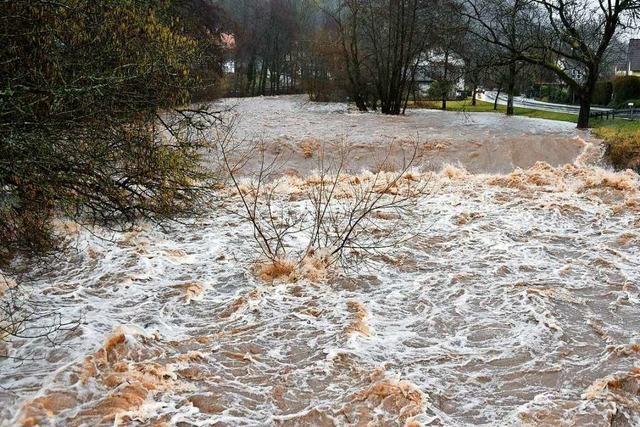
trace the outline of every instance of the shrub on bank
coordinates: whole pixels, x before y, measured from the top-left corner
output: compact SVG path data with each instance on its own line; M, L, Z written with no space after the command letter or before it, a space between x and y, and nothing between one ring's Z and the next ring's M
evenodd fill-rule
M636 76L624 76L622 77L618 77L613 80L613 101L618 108L625 108L630 99L631 100L640 98L640 77Z
M615 120L610 122L606 121L600 123L596 123L593 129L594 134L605 141L607 145L607 154L613 166L617 169L633 169L640 173L640 122L636 121Z
M600 105L604 106L609 105L612 99L613 95L613 83L610 81L600 81L596 83L596 84L592 100L592 103L596 105Z
M186 209L195 201L196 183L204 177L200 160L203 140L190 131L195 123L193 110L172 115L167 110L192 103L194 96L214 94L222 55L215 7L201 0L170 0L159 2L136 0L122 2L79 0L61 0L54 2L16 0L0 2L0 110L0 259L18 250L37 252L51 248L52 238L50 223L56 214L116 228L126 227L139 218L164 218Z

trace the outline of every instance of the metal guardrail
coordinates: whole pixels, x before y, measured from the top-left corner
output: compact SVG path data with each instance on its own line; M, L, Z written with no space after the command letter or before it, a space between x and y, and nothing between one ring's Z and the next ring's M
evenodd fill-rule
M616 117L629 120L636 120L640 119L640 108L631 108L627 109L618 109L607 111L594 111L590 112L590 117L594 118L607 119L605 120L613 119L617 118Z
M571 113L577 115L581 107L574 105L549 103L520 97L514 97L514 106L519 107L531 108L540 110ZM595 118L599 118L607 120L618 118L628 120L640 120L640 106L632 108L616 109L595 106L591 108L590 117ZM490 100L495 100L495 93L488 91L485 93ZM507 97L501 94L497 100L507 103Z
M514 96L514 106L528 108L545 111L569 113L578 115L580 107L576 105L563 104L559 104L540 101L535 100L518 96ZM607 112L611 113L612 109L604 107L594 107L590 110L594 113L604 113L605 117ZM484 93L491 101L495 100L495 92L488 91ZM507 99L507 95L501 94L497 99L506 105Z

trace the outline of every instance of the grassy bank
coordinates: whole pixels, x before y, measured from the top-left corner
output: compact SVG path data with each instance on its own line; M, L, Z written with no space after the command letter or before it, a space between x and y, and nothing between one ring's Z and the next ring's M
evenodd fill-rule
M640 121L631 121L619 119L613 120L592 120L593 134L604 140L608 147L607 151L612 164L618 169L625 169L630 168L640 172Z
M506 105L498 105L496 110L493 109L493 103L479 100L477 100L475 106L471 105L471 99L456 101L447 101L447 111L482 112L491 112L506 113ZM519 107L514 107L514 115L553 120L572 122L576 122L578 116L574 114L537 110ZM441 109L441 103L438 101L419 101L416 103L409 103L408 108L418 108Z
M593 134L604 140L608 147L608 154L613 165L618 169L625 169L630 168L640 172L640 121L630 121L622 119L609 120L591 119ZM447 101L447 111L474 112L489 112L506 113L506 105L498 105L495 111L493 107L493 103L477 100L475 106L471 105L471 101L467 99L458 101ZM514 107L514 115L528 117L563 121L575 123L578 115L572 114L537 110L526 108ZM421 101L408 104L408 108L419 108L440 109L441 105L440 101Z

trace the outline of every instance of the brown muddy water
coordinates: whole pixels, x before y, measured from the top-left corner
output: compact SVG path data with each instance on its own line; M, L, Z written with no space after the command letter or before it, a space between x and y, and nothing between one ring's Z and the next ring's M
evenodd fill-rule
M221 189L221 204L213 207L210 217L162 229L147 226L130 233L72 230L78 249L39 276L32 290L34 299L60 309L67 318L82 318L81 325L55 347L43 339L9 341L6 351L18 358L0 361L0 425L49 426L140 425L168 426L253 425L429 425L640 426L640 195L638 174L628 172L612 173L593 164L599 151L597 142L573 130L570 124L530 119L420 111L399 118L347 112L342 104L308 105L298 97L231 100L242 119L235 132L242 138L262 138L268 146L287 154L291 168L276 202L293 211L309 208L299 195L316 161L315 143L349 142L362 150L362 157L352 156L354 174L361 165L373 167L376 156L393 138L402 145L417 133L426 154L411 180L429 180L429 192L404 219L414 237L354 270L331 273L325 280L264 283L251 272L257 255L250 227L237 216L239 200L230 189Z
M449 164L462 166L472 173L507 173L517 168L528 168L541 161L557 166L572 163L588 144L594 141L587 133L577 131L572 123L519 117L515 118L493 113L478 113L446 112L435 110L409 110L405 116L393 116L349 110L345 104L329 103L311 103L298 96L227 99L222 105L233 108L237 118L235 134L240 139L264 141L271 156L277 155L286 160L289 167L307 172L317 166L316 159L304 155L314 152L320 143L335 147L344 144L349 147L351 166L356 169L376 167L376 162L387 157L392 142L391 160L401 163L398 147L404 147L405 153L412 144L417 143L421 164L428 169L436 171Z

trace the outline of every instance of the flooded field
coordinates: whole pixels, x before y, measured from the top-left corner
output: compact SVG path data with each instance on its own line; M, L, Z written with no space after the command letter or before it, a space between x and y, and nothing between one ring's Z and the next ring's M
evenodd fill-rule
M406 117L385 117L374 114L348 113L343 105L305 105L298 96L281 99L230 100L242 118L236 130L238 138L262 138L273 153L280 151L291 163L274 204L292 211L309 209L304 193L312 184L318 143L349 142L362 151L351 158L355 171L345 179L368 180L357 168L375 166L373 160L392 139L401 145L419 133L423 163L401 179L428 183L428 191L402 219L413 236L348 271L333 270L318 279L261 281L254 272L257 253L251 226L237 215L242 205L233 188L223 188L208 217L162 228L147 226L126 234L68 227L78 247L63 259L52 259L35 282L31 299L61 310L66 319L80 319L80 325L54 347L46 338L10 341L5 348L14 358L0 361L0 425L45 426L146 425L160 426L263 425L424 425L631 426L640 424L640 197L638 174L628 172L612 173L593 164L599 152L596 142L564 123L481 114L473 116L414 110Z
M277 154L287 159L289 167L308 171L316 166L315 158L304 156L319 143L348 143L351 150L351 165L355 168L370 168L372 157L387 155L390 142L400 146L419 141L422 164L429 169L437 171L447 164L462 165L470 172L507 173L518 167L527 169L540 160L555 166L573 162L591 140L587 133L577 131L572 123L517 117L507 117L501 114L481 113L446 112L434 110L408 110L406 116L390 116L374 113L361 113L338 103L310 103L300 96L228 99L223 105L232 108L238 116L235 134L239 139L264 140L271 154Z

